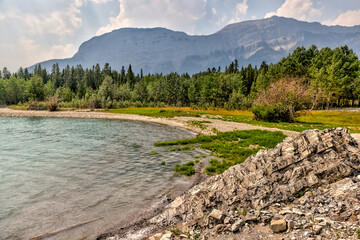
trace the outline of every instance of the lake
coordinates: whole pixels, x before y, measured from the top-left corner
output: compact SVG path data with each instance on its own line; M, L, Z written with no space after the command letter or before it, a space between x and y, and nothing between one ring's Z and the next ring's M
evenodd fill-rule
M52 236L48 239L92 239L109 228L119 226L129 221L160 199L160 197L172 188L189 182L188 177L174 177L173 169L176 164L194 160L195 155L205 154L201 150L185 151L162 151L167 148L154 148L154 142L194 137L193 133L177 128L144 122L98 119L38 118L0 117L0 239L25 239L97 218L101 219ZM163 160L166 165L160 165Z

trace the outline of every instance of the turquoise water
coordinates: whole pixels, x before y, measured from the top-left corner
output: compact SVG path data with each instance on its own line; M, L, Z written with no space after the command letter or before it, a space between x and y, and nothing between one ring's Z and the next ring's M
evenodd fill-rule
M101 217L103 219L55 235L49 239L92 239L106 229L125 223L132 217L154 202L172 186L181 182L185 178L172 178L174 164L191 160L200 153L195 151L173 152L165 152L153 146L154 142L193 137L192 133L179 129L155 124L126 121L90 119L30 118L0 117L0 239L25 239L92 219ZM166 161L166 166L160 165L161 161ZM159 154L151 154L154 149Z

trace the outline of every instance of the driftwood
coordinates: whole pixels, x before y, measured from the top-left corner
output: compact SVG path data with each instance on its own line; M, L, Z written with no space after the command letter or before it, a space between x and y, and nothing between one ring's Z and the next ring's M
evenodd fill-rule
M96 218L82 222L72 225L53 231L42 234L28 239L29 240L36 240L51 236L59 233L63 231L66 231L79 226L92 222L102 219L102 217L98 218Z

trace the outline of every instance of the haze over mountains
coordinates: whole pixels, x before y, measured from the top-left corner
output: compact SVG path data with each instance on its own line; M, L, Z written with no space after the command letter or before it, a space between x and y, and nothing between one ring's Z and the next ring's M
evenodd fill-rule
M74 66L80 64L85 68L90 68L98 62L102 68L105 63L110 63L112 69L120 70L123 64L126 69L130 63L135 72L139 72L142 67L144 73L164 73L175 72L182 73L186 72L193 73L220 66L224 68L237 58L240 66L249 64L260 65L262 61L270 62L276 62L288 54L297 47L315 45L319 48L326 47L334 48L346 44L358 54L360 53L360 25L352 27L334 26L326 26L316 22L310 23L282 17L272 17L267 19L247 21L231 24L213 34L204 36L191 36L184 33L161 28L140 29L136 28L123 28L93 38L83 43L76 54L71 58L50 60L40 63L42 67L51 70L53 64L57 62L62 69L67 65ZM28 70L32 70L35 66L31 66Z

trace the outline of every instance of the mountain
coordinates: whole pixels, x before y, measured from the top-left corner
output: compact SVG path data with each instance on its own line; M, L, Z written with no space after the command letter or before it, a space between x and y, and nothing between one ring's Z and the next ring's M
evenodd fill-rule
M126 68L130 63L135 72L139 72L141 67L147 73L168 73L174 71L181 73L187 72L192 73L204 71L208 68L221 66L223 68L237 58L240 66L249 64L258 65L263 61L270 63L276 62L287 55L297 47L315 45L319 48L326 47L334 48L346 44L358 54L360 53L360 25L352 27L336 26L326 26L316 22L309 23L293 19L274 16L266 19L247 21L231 24L211 35L193 36L184 33L161 28L140 29L136 28L123 28L92 38L81 45L78 51L72 58L64 59L56 59L38 63L50 71L53 64L57 62L62 69L67 65L74 66L78 64L88 68L98 63L102 66L109 62L113 69L120 70L123 64ZM32 70L35 65L27 69Z

